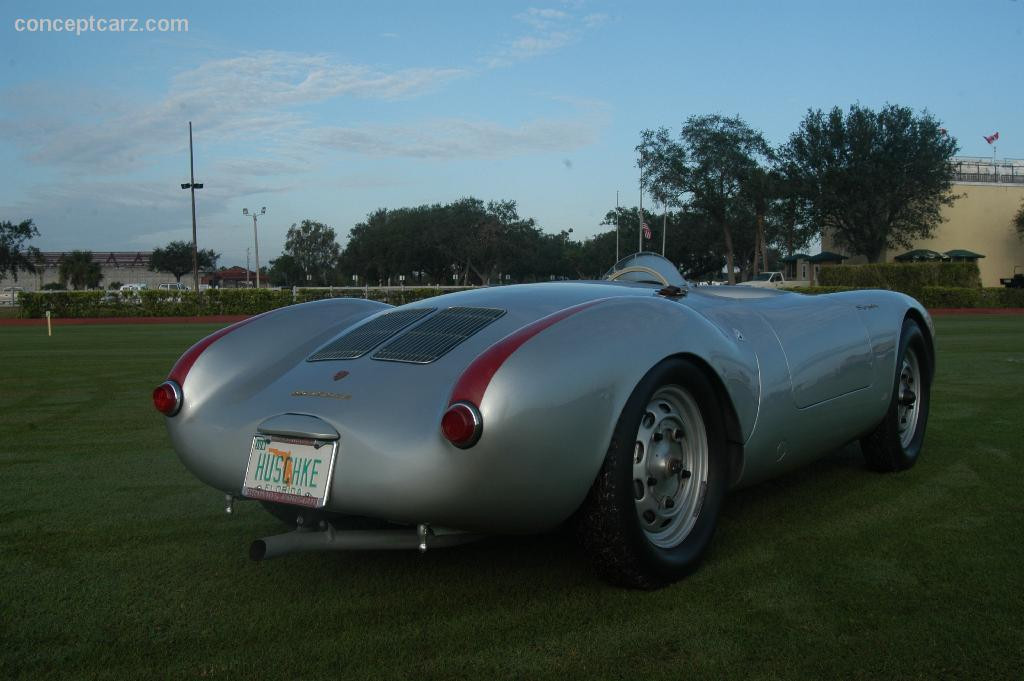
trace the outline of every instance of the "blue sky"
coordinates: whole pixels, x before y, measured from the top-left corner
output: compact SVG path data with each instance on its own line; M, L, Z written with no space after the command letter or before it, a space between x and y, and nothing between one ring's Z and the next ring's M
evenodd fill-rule
M188 193L178 186L188 179L187 122L194 122L197 180L207 185L198 195L199 243L223 253L221 264L243 264L253 231L241 208L268 206L260 227L261 261L279 255L288 226L307 217L331 224L343 242L350 227L376 208L447 202L469 194L484 199L513 199L548 232L572 227L579 237L597 232L619 189L623 203L636 204L635 146L642 128L677 127L691 113L739 114L776 144L786 140L808 108L895 103L931 111L960 142L962 155L992 155L982 135L1000 131L999 157L1024 157L1024 97L1019 66L1024 35L1024 2L1009 0L966 2L587 2L172 3L5 3L0 10L3 56L0 66L0 158L6 171L0 194L0 219L34 218L42 234L36 243L43 249L144 250L192 236ZM15 30L17 18L92 17L187 18L188 33L42 33Z

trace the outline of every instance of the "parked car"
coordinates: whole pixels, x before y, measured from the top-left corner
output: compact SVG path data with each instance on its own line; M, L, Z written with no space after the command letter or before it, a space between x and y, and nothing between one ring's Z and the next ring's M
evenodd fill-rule
M0 292L0 305L9 306L18 305L18 296L26 290L22 287L14 286L4 287Z
M159 284L158 289L163 290L184 291L189 290L185 284L178 282L172 283L163 283Z
M142 290L146 290L148 287L146 283L133 283L127 284L121 286L119 290L122 292L137 292Z
M928 312L913 298L891 291L855 291L816 296L738 286L690 287L667 259L641 253L617 263L603 281L528 284L465 290L397 307L369 300L341 298L288 306L240 322L204 338L184 353L152 396L183 464L202 481L233 499L257 500L297 530L253 541L249 555L258 560L301 550L427 548L457 544L488 534L543 532L573 519L581 543L603 574L616 583L648 589L666 584L693 571L710 544L727 491L766 480L859 439L869 467L888 472L911 468L919 457L926 426L934 367L933 328Z
M743 282L737 285L764 288L782 288L786 281L783 272L774 271L772 272L764 272L760 273L749 281Z

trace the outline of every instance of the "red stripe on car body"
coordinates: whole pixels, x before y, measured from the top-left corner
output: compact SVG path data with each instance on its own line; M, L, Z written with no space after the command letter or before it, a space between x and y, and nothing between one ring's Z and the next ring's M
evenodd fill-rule
M229 333L267 314L262 313L231 325L217 331L202 339L189 348L177 361L172 368L167 379L175 381L179 386L183 386L185 378L201 354L212 344Z
M548 315L521 328L491 346L472 362L459 379L454 388L449 402L449 406L457 402L465 401L475 405L480 405L487 388L496 372L513 353L526 342L547 328L573 315L610 298L602 298L573 306Z

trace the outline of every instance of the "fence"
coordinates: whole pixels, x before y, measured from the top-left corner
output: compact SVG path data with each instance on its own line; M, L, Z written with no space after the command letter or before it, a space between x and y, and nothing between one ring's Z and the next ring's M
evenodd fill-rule
M998 162L992 159L974 158L957 158L953 164L953 181L1005 184L1024 184L1024 160L1016 159L1004 159Z

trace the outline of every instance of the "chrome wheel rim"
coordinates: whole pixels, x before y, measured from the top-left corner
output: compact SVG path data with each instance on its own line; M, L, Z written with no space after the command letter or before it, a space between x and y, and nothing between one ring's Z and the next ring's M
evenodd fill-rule
M633 491L637 517L648 540L660 548L676 547L690 534L699 516L707 488L708 464L708 440L704 422L697 404L689 392L680 386L668 385L655 392L645 410L636 434L633 456Z
M901 445L904 449L908 448L913 440L916 431L920 413L919 393L921 389L921 382L920 365L916 354L912 348L908 348L903 358L900 371L896 405L897 426Z

